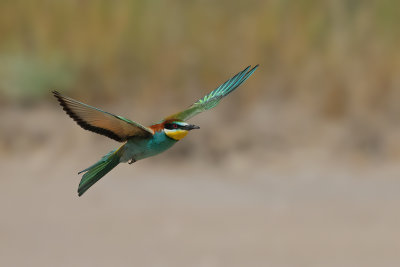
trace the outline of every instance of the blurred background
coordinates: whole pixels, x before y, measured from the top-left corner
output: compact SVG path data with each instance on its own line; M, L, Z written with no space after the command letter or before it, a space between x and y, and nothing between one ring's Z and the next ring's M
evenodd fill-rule
M360 1L271 0L261 1L77 1L13 1L1 0L0 5L0 211L0 266L345 266L398 266L400 262L400 193L400 119L400 52L400 2L392 0ZM83 102L147 125L186 107L250 64L260 66L250 79L213 110L195 117L190 122L202 126L164 154L129 165L121 164L79 199L76 192L80 177L77 172L89 166L119 144L110 139L82 130L62 110L50 93L54 89Z

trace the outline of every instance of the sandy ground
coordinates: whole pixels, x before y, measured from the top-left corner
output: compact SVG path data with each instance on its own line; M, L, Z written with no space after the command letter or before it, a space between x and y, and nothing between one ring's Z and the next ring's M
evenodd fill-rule
M60 113L50 112L45 108L35 112L2 112L1 174L0 183L0 266L197 266L201 267L228 266L400 266L400 193L400 168L395 160L377 159L362 160L328 152L326 147L318 145L286 150L283 144L274 149L269 143L249 149L224 152L233 142L221 143L222 148L216 149L212 141L199 144L213 129L204 123L210 118L200 118L202 130L190 136L167 153L130 165L120 165L79 199L76 193L79 177L76 172L91 164L116 145L113 141L84 132ZM267 145L274 153L263 151ZM23 127L17 122L24 119ZM6 120L13 113L13 120ZM286 151L275 155L278 150ZM220 153L218 157L211 156Z

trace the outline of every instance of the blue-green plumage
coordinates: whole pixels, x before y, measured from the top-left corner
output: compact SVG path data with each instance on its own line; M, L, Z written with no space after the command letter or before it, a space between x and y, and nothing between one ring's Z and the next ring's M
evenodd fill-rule
M78 195L80 196L90 188L94 184L110 171L116 166L120 163L120 156L117 151L112 151L102 157L102 159L90 167L80 172L80 173L85 172L79 184L78 191Z
M79 197L95 183L121 162L132 162L156 155L168 149L172 146L179 140L185 137L188 132L193 129L199 129L199 127L184 122L199 113L214 107L226 96L232 92L252 75L259 65L257 65L253 68L248 67L193 104L187 109L167 117L156 124L146 127L138 123L88 105L62 95L55 91L53 93L69 116L79 124L82 128L108 137L120 142L127 142L118 149L114 150L103 156L101 160L83 171L79 172L84 174L79 185L78 191Z
M80 196L95 183L99 180L112 169L120 163L129 161L130 160L137 161L149 157L154 156L168 149L178 141L167 136L163 131L158 131L150 138L131 138L121 147L117 150L114 150L102 157L102 159L93 165L78 173L86 172L83 176L78 188L78 195Z
M129 139L124 146L124 153L121 158L121 162L126 162L132 159L135 161L143 159L149 157L154 156L168 149L178 141L169 137L162 131L157 131L151 139L135 138Z

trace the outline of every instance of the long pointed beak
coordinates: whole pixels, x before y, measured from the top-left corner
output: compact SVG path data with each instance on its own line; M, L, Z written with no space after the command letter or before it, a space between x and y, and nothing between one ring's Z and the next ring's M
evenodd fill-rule
M196 129L200 129L200 127L195 125L190 124L186 126L185 129L190 131L191 130Z

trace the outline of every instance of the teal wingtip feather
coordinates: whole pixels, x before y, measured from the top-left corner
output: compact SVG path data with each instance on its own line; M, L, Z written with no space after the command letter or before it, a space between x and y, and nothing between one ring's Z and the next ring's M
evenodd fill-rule
M227 81L211 92L198 101L197 103L201 104L211 100L212 99L217 97L216 101L227 95L233 91L237 88L252 75L259 65L258 64L250 70L251 66L252 65L250 65Z
M212 91L207 94L203 97L199 99L187 109L177 113L171 115L162 120L161 122L171 118L185 121L202 112L210 109L215 107L224 97L231 93L250 77L255 71L259 66L257 63L252 69L250 65L229 79Z

